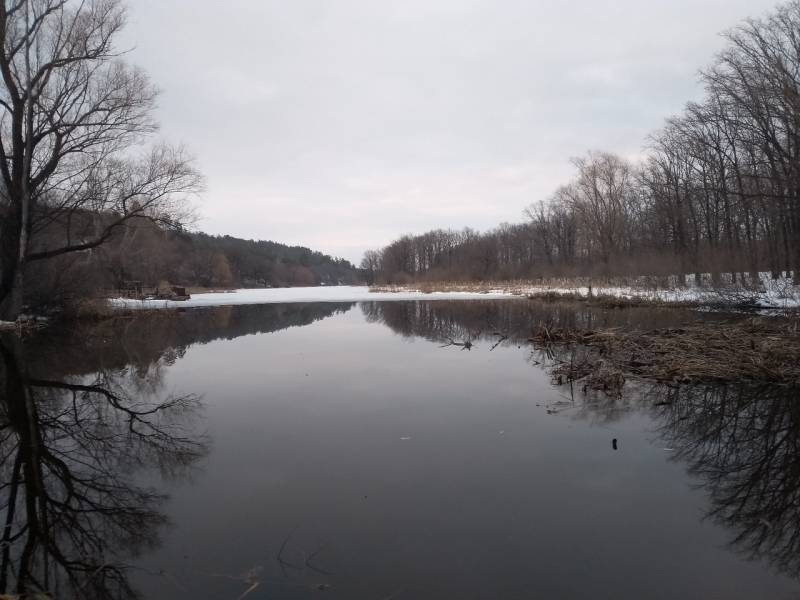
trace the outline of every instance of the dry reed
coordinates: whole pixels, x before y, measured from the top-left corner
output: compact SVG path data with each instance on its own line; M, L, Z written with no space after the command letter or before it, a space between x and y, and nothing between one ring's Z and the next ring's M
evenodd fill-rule
M616 329L593 330L585 329L549 329L543 326L534 331L529 341L539 345L549 345L571 350L581 347L587 350L578 362L561 360L557 370L562 376L575 380L597 373L600 369L612 366L624 374L666 382L727 382L756 381L800 385L800 337L797 320L766 318L753 318L734 322L707 323L677 328L631 331Z

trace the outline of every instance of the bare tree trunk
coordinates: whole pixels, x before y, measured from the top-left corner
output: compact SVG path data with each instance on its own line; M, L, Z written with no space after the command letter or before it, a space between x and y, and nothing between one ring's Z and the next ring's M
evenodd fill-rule
M17 278L17 268L18 262L17 253L19 249L19 236L14 230L15 221L0 233L0 243L2 243L2 256L0 256L0 272L2 276L0 280L0 320L15 320L20 308L14 307L13 292L18 283Z
M793 283L796 285L800 285L800 207L793 209L794 216L793 220L791 245L792 253L792 257L786 261L793 270Z
M25 46L25 79L26 109L24 114L25 132L25 148L22 168L20 214L20 231L13 282L8 303L7 317L11 320L16 320L22 310L24 301L24 274L29 243L30 221L30 197L29 182L33 149L34 107L36 101L32 83L30 55L31 43L31 37L27 35ZM26 27L30 31L30 5L26 0L24 8Z
M22 311L24 298L24 280L21 267L16 266L12 287L5 303L3 313L3 320L13 321L17 319Z

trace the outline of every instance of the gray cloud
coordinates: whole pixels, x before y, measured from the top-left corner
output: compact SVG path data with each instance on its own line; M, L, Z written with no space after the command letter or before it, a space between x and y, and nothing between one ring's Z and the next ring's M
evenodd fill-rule
M403 233L450 226L483 228L521 219L525 205L544 198L570 175L569 158L596 147L634 156L641 151L646 134L700 93L696 74L723 45L717 34L748 16L757 16L774 6L773 0L625 0L621 1L363 0L136 0L130 3L130 24L122 44L135 45L131 59L145 68L164 91L159 111L164 137L188 145L208 178L200 226L205 231L302 244L357 261L365 248L382 245Z

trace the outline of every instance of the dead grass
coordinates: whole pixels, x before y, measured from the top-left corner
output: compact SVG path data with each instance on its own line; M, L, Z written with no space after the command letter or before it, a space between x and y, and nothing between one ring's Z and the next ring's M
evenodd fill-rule
M705 302L693 301L674 301L651 297L634 296L630 297L604 294L594 294L590 296L585 296L575 292L565 292L549 290L547 291L530 293L526 294L527 299L546 302L578 302L592 306L609 309L616 309L647 306L652 307L660 307L689 308L709 305Z
M684 301L668 301L654 297L621 297L608 294L594 294L590 296L583 295L577 291L546 290L530 292L531 288L542 284L537 284L531 281L502 281L500 282L424 282L407 286L398 286L390 285L369 287L371 292L401 293L399 292L417 291L422 293L449 292L487 293L496 292L505 292L513 295L524 296L531 300L547 302L578 302L602 308L622 308L640 306L684 307L696 307L707 303Z
M675 284L670 278L664 277L556 277L525 279L482 281L421 281L404 284L388 284L371 286L370 291L381 292L419 291L424 292L486 292L500 290L512 292L516 291L521 294L532 289L573 289L591 286L596 289L614 287L634 287L641 290L654 291L673 289Z
M187 293L193 295L197 294L216 293L227 293L234 292L236 288L229 287L213 288L198 286L190 286L186 288Z
M70 303L65 306L63 316L69 319L85 319L89 320L96 319L105 319L116 315L117 311L108 300L101 298L87 298L80 299Z
M766 318L755 318L734 322L708 323L678 328L644 331L569 329L550 329L541 326L528 340L535 344L553 346L561 349L559 362L552 372L573 381L615 370L626 376L632 376L666 382L730 382L753 381L800 385L800 337L797 320ZM575 349L586 349L577 359Z
M772 307L790 310L793 302L799 299L800 290L788 283L784 289L771 289L725 284L720 287L692 287L693 294L674 293L688 289L678 285L675 277L638 276L602 278L598 277L552 278L474 282L454 281L420 282L403 285L372 286L369 291L380 292L393 292L416 291L425 293L440 292L467 292L478 293L501 292L525 296L532 300L549 301L573 301L603 308L621 308L633 306L688 307L704 307L717 309L754 310Z
M489 293L500 291L519 295L523 295L527 289L536 285L533 281L502 281L480 282L423 282L404 285L375 285L370 287L369 292L396 293L414 291L425 293L446 292Z

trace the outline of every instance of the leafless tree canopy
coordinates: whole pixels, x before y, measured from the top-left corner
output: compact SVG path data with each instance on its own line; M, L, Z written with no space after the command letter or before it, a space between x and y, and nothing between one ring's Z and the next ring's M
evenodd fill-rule
M125 22L125 9L119 0L4 0L0 5L0 73L4 85L0 85L0 297L5 315L15 317L24 299L26 269L28 264L75 252L89 252L109 240L133 219L146 218L170 227L180 226L189 216L186 196L200 190L201 180L184 150L148 141L157 128L152 115L158 91L142 71L127 64L113 42Z
M682 280L690 273L710 272L715 279L724 270L744 279L756 279L758 271L771 271L774 277L793 270L795 283L800 283L800 35L800 2L792 0L761 19L751 19L725 34L727 46L701 75L707 93L701 102L688 104L683 113L668 120L663 128L649 137L647 158L637 164L610 153L592 152L575 160L575 176L544 202L529 206L527 223L502 226L482 235L472 231L433 231L422 235L402 237L385 248L366 255L363 265L377 279L396 281L411 278L479 279L584 274L678 274Z

